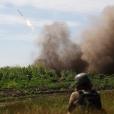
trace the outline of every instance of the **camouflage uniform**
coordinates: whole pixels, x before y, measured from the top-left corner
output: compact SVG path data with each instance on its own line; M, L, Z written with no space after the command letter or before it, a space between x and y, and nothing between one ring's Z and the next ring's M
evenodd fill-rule
M88 80L87 74L83 73L80 74L82 77L76 82L78 82L77 84L77 88L76 86L77 90L76 91L72 93L69 100L68 113L69 114L74 111L75 108L77 108L78 112L78 114L106 114L106 113L102 108L101 104L100 95L94 90L91 89L92 85L89 79ZM84 87L80 88L80 86L83 86L81 85L85 86L82 84L86 84L85 85L87 87ZM86 85L87 83L89 85L87 86ZM79 75L77 76L81 77ZM85 88L85 90L83 89Z
M69 104L68 111L71 112L74 110L77 104L75 101L77 101L79 97L79 93L76 91L72 93L69 100Z

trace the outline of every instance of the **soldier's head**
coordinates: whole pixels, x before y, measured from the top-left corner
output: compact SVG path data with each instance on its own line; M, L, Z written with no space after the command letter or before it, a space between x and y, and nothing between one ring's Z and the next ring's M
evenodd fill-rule
M79 73L81 74L77 74L75 77L76 82L76 86L77 90L90 90L92 88L92 84L89 78L89 74L85 73Z

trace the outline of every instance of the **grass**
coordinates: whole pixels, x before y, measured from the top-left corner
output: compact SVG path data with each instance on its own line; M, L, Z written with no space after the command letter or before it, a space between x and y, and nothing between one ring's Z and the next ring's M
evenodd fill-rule
M33 98L28 98L25 100L20 101L16 102L15 100L15 102L9 101L11 102L7 102L6 101L6 105L2 105L2 107L0 109L0 114L66 114L67 112L67 108L68 104L69 94L50 94L46 95L38 95L37 97ZM103 91L101 92L101 96L103 107L106 110L107 114L114 114L114 91L108 91L108 92ZM82 114L79 110L78 108L74 113L75 114L76 114L77 111L77 114ZM5 104L5 102L3 103L1 104ZM99 114L97 113L99 112L95 113L95 114ZM102 114L104 113L99 113ZM86 114L88 114L87 112Z
M12 67L6 67L0 68L0 89L6 89L4 88L15 89L25 89L26 91L26 88L39 88L40 90L45 89L66 89L70 88L70 87L74 82L74 78L77 73L76 71L69 70L65 70L61 71L58 73L53 69L46 68L40 64L36 66L18 67L20 66ZM93 83L96 88L101 90L104 89L113 89L114 87L114 74L99 74L93 73L95 74L90 74L90 77Z

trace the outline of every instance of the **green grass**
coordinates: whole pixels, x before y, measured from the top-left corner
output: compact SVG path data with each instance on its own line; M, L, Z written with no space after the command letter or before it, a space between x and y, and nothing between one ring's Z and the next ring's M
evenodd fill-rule
M52 69L48 69L43 66L39 65L35 66L21 67L8 67L0 68L0 89L8 88L17 89L25 89L26 91L26 88L39 88L40 90L43 89L68 89L72 86L74 82L74 78L77 73L71 70L64 70L58 73L54 70ZM114 74L91 74L91 76L90 77L93 83L95 88L100 89L114 89Z

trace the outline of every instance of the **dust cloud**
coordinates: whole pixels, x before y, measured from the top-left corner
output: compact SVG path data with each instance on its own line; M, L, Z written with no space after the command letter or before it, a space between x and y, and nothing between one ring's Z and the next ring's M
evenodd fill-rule
M40 49L40 55L35 59L34 64L42 63L47 67L54 69L59 72L59 71L67 69L74 70L77 72L82 72L86 71L87 72L106 73L114 73L114 8L113 6L109 6L105 8L104 9L98 18L96 22L91 22L91 24L80 33L83 38L82 42L79 44L74 43L76 42L71 41L71 39L68 27L65 23L58 22L52 23L54 24L44 26L44 27L38 39L38 46Z

